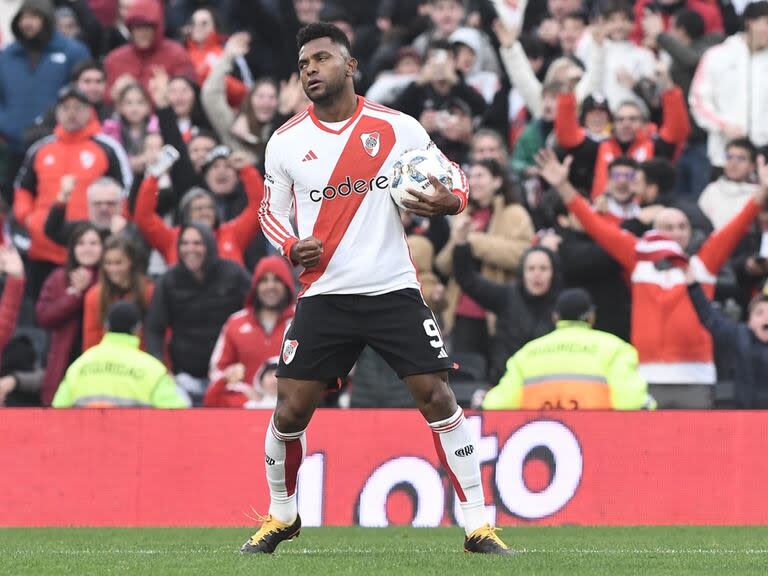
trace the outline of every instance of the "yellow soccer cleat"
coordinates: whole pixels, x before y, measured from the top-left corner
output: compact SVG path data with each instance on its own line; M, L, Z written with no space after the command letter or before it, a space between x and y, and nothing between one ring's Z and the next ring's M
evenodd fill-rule
M269 515L265 518L260 518L262 523L258 531L241 547L240 552L244 554L252 553L257 554L261 553L266 554L271 554L281 542L291 540L299 536L301 527L301 520L298 515L293 523L289 525L281 522Z
M482 527L474 531L465 538L464 548L464 552L486 554L504 554L502 555L512 554L512 550L504 543L496 533L497 528L492 528L488 523Z

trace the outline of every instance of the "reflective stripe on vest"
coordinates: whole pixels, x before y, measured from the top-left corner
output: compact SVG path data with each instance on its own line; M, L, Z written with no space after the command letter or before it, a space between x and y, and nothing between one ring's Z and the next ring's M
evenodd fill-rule
M521 408L533 410L552 409L612 409L610 387L605 376L595 375L567 373L561 373L524 379L522 395Z
M78 398L73 405L76 407L101 408L118 407L150 407L152 406L134 399L105 395L91 395Z

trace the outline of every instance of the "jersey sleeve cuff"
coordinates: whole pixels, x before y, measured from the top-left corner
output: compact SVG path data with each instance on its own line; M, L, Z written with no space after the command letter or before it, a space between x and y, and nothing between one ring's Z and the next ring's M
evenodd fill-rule
M466 207L467 203L467 194L459 189L453 189L452 192L453 195L459 198L460 204L458 210L453 214L458 214L464 211Z
M288 259L291 264L295 264L290 256L293 245L297 243L298 239L294 237L288 237L283 243L281 248L283 253L283 256Z

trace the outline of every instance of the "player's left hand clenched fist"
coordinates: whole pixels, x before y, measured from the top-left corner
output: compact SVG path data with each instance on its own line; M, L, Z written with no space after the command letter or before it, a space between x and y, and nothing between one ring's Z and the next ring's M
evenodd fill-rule
M428 177L435 190L434 195L428 195L410 188L406 190L417 199L411 200L403 200L403 203L409 211L415 214L428 217L438 215L443 215L456 214L460 208L461 204L460 198L454 194L434 176L430 174Z

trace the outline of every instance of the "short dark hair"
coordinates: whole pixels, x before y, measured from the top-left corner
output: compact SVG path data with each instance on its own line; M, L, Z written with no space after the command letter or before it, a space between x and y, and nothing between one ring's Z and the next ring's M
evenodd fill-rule
M615 14L622 14L627 17L628 20L633 21L635 20L632 5L624 0L610 0L606 2L602 11L604 17L607 18Z
M321 38L329 38L333 43L344 47L351 55L351 46L347 37L341 29L331 23L325 22L319 22L306 25L299 30L296 37L297 43L297 49L301 49L305 44L313 40Z
M738 148L746 150L749 154L751 163L755 163L757 159L758 150L749 138L737 138L728 142L726 146L726 151L730 148Z
M587 12L584 10L580 9L576 10L570 12L566 14L563 20L577 20L581 22L586 26L589 24L589 20Z
M102 66L100 63L94 60L86 60L75 65L72 70L70 80L72 83L76 83L85 71L94 70L100 72L104 77L106 75Z
M759 1L750 3L746 6L742 15L743 20L745 23L759 18L768 16L768 1L761 0Z
M674 26L683 30L692 41L702 37L705 32L705 23L701 15L696 11L684 8L674 14Z
M646 184L652 184L657 186L659 191L659 195L669 194L673 191L676 181L676 172L675 168L669 161L662 159L651 159L640 164L639 168L642 172L645 178Z
M768 294L764 293L758 293L750 300L748 308L748 313L751 314L758 305L762 303L768 303Z
M616 167L628 167L636 171L639 167L638 162L634 158L627 156L619 156L610 162L608 169L609 171Z

